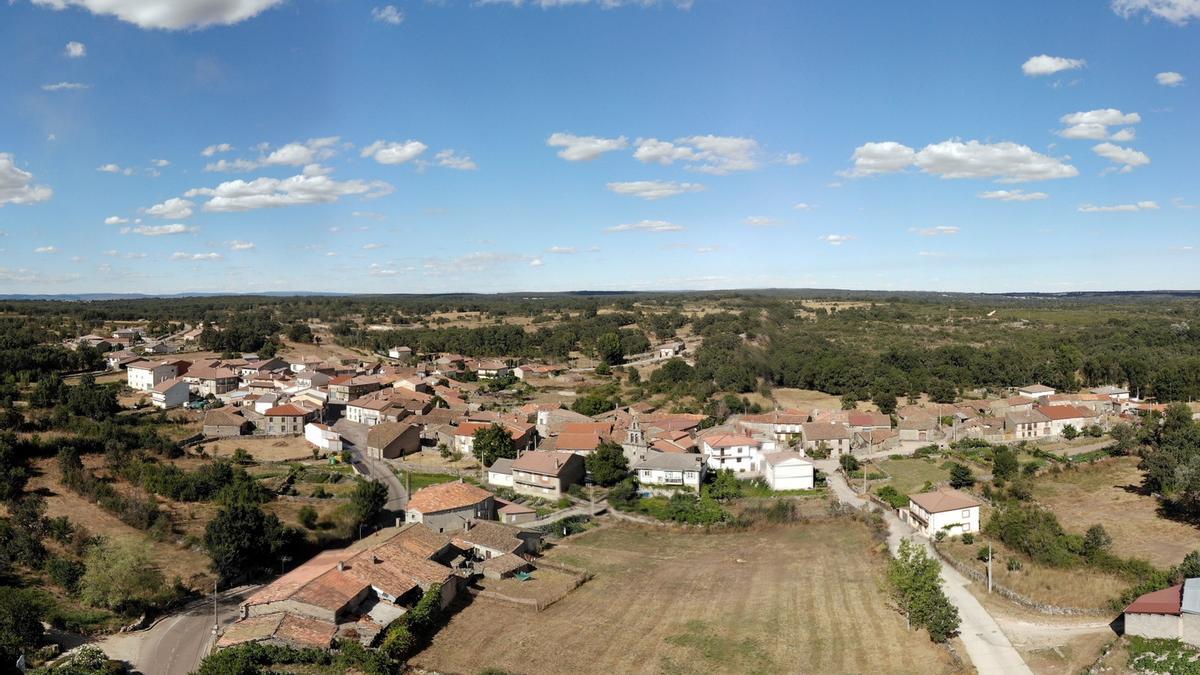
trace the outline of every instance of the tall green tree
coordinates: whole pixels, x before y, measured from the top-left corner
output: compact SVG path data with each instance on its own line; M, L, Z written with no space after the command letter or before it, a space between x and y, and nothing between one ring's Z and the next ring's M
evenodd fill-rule
M516 445L509 431L499 424L494 423L487 427L479 429L475 432L473 444L474 453L481 463L489 467L494 463L496 459L503 458L515 459L517 455Z
M941 588L940 563L929 557L924 546L919 545L906 538L901 541L896 557L888 565L888 579L895 601L912 625L926 628L933 642L946 642L957 630L960 622L957 610L949 601Z
M388 493L386 486L380 482L372 480L359 480L356 484L350 499L350 506L356 526L361 524L368 523L375 519L383 509L387 501Z
M42 621L49 604L47 598L35 590L0 586L0 658L5 670L11 667L21 654L28 654L40 646L44 633Z
M629 473L628 461L621 446L608 440L601 442L586 458L586 469L596 483L605 486L611 486L623 480Z
M222 508L206 528L204 539L205 546L213 560L213 566L223 583L230 584L252 579L273 569L280 555L288 545L290 534L275 515L266 513L257 504L235 503Z
M127 538L115 541L102 541L91 547L85 556L85 571L79 583L81 596L89 604L119 611L139 612L164 590L164 577L150 555L149 548L139 540Z

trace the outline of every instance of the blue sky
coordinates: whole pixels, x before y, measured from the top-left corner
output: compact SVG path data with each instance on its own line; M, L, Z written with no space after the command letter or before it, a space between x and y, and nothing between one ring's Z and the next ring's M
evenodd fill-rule
M458 0L363 3L338 0L17 0L0 6L0 58L5 62L0 115L0 293L252 291L282 290L395 292L792 287L981 291L1200 288L1200 14L1196 0L966 3L614 0Z

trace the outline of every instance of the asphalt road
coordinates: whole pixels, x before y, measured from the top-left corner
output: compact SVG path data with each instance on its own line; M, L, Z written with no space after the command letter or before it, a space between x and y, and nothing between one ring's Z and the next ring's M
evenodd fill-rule
M342 418L333 425L333 429L342 435L346 449L350 451L356 468L365 475L384 484L388 491L388 501L385 505L386 511L399 512L407 505L408 497L401 481L386 461L369 459L366 455L367 435L369 427Z
M110 636L95 644L111 658L124 660L130 663L134 670L145 675L187 675L195 670L208 652L213 635L213 606L211 599L195 603L176 614L164 618L147 630ZM222 628L231 624L237 619L237 608L241 601L260 586L248 586L223 591L218 597L218 614Z
M966 586L971 582L943 561L930 547L927 539L918 535L890 511L883 513L889 526L888 546L895 554L903 537L926 547L931 558L940 562L943 589L951 602L958 608L961 621L960 635L971 661L980 675L1033 675L1031 671L998 624ZM867 503L850 489L841 475L836 470L836 462L822 459L815 464L827 478L827 482L840 501L856 508L862 508Z

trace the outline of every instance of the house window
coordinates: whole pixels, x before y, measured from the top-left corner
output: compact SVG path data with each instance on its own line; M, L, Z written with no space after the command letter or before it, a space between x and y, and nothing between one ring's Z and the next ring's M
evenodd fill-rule
M970 511L968 510L963 510L960 516L964 519L969 519L970 515Z

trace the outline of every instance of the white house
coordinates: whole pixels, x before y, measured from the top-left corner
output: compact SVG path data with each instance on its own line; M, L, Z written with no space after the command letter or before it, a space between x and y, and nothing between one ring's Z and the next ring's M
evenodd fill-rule
M506 458L497 458L488 469L487 476L487 481L489 485L512 488L514 483L513 482L512 465L514 460Z
M944 531L949 535L978 532L980 528L980 502L965 493L949 488L942 488L933 491L911 495L906 517L909 523L922 535L932 538L938 531Z
M651 450L642 462L637 463L633 467L640 485L652 488L657 487L683 487L699 492L706 470L705 458L700 455L689 453L665 453Z
M178 374L176 365L172 363L142 360L130 363L126 366L128 387L140 391L152 391L155 386L164 381L176 378Z
M1054 437L1061 436L1066 426L1073 426L1077 432L1094 423L1100 418L1097 414L1077 406L1065 405L1048 406L1043 405L1036 410L1049 420L1049 435Z
M814 464L795 452L766 453L763 457L763 477L768 485L773 490L804 490L813 489L815 482Z
M492 379L505 377L511 373L511 369L502 361L492 359L478 362L476 369L476 374L478 379Z
M395 359L410 359L413 353L412 349L406 346L397 346L389 349L388 354L389 357Z
M1056 390L1045 385L1040 384L1028 385L1030 386L1021 387L1016 390L1018 394L1029 398L1038 399L1055 394Z
M1187 578L1182 584L1144 594L1124 609L1124 631L1126 635L1182 641L1195 646L1200 646L1200 578Z
M1130 398L1130 393L1128 389L1123 387L1110 385L1089 389L1090 393L1098 395L1108 396L1115 401L1128 401Z
M703 438L700 444L701 454L705 457L709 471L728 469L737 473L757 473L762 470L762 453L774 451L775 443L771 441L763 441L746 436L734 434L722 434Z
M304 439L321 451L336 453L341 452L342 448L342 439L340 434L327 425L315 422L310 422L304 425Z
M674 342L661 345L657 348L657 354L659 359L668 359L680 354L684 351L685 347L684 343L680 342Z
M152 405L161 409L167 409L176 407L186 404L190 398L190 386L184 379L176 377L156 384L151 391L151 399Z

